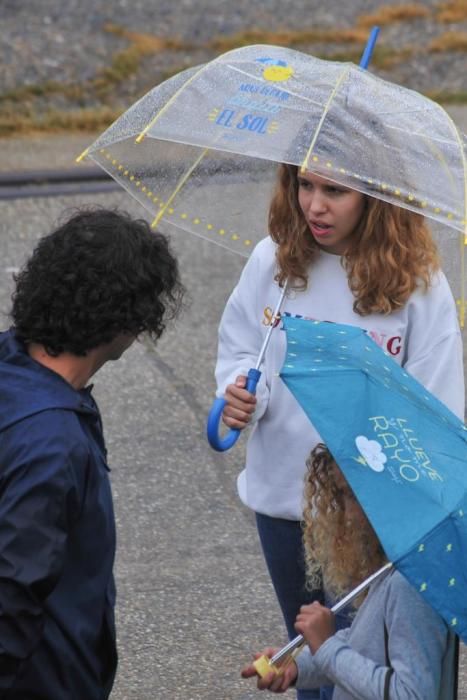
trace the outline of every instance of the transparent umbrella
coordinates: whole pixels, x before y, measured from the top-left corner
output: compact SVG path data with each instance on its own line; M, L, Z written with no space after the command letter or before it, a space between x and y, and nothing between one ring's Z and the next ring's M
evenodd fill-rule
M464 236L466 229L466 141L444 108L418 93L372 75L359 65L322 60L284 47L257 45L235 49L201 66L188 69L159 85L131 107L83 153L103 168L150 212L154 227L167 226L182 233L198 235L247 257L257 241L267 235L267 214L278 163L290 163L367 194L420 213L434 221L441 230L441 248L446 247L444 266L459 303L461 323L464 316ZM223 443L210 442L217 449L224 449Z
M384 80L351 63L326 61L283 47L259 45L235 49L206 64L189 69L160 84L130 108L84 152L113 177L151 213L155 226L164 221L179 229L199 235L248 256L253 244L266 233L266 212L277 163L291 163L373 196L415 211L464 234L466 227L466 141L444 108L416 92Z

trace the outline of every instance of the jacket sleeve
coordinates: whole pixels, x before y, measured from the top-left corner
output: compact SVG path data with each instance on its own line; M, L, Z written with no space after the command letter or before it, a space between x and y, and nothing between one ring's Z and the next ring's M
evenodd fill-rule
M418 301L410 305L409 311L411 318L406 360L404 366L417 380L439 399L456 415L464 421L465 395L462 337L457 319L455 303L444 274L439 273L434 280L422 303Z
M333 681L315 662L315 658L312 654L308 646L305 646L301 652L297 656L295 660L298 670L298 675L296 685L296 689L313 689L325 685L332 685ZM345 644L349 635L350 627L337 631L333 638L337 638L341 643Z
M389 681L389 700L425 700L438 697L441 679L442 660L447 644L447 629L442 620L409 584L403 582L392 587L386 602L385 616L388 636L388 655L392 672L388 677L389 667L361 654L352 648L337 634L326 641L315 654L314 661L316 668L351 695L363 700L385 700L385 684Z
M22 422L2 433L0 494L0 698L10 688L24 661L31 655L41 639L44 625L44 604L60 578L64 562L68 532L79 512L79 490L74 474L76 463L86 461L86 456L79 448L71 444L66 432L50 434L50 412L45 412Z
M260 272L260 254L257 247L245 265L238 283L234 289L225 307L219 327L218 340L218 354L216 368L217 396L223 397L227 385L233 383L238 375L247 375L249 369L255 366L260 352L264 337L260 327L263 319L259 318L261 300L258 300L258 291ZM261 417L266 409L269 397L269 392L263 372L256 389L257 406L253 419L257 420Z

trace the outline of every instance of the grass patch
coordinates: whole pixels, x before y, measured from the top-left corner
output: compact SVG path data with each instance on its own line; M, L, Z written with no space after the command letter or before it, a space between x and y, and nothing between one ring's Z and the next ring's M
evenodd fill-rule
M379 51L375 49L371 63L382 70L390 70L396 66L407 61L413 56L416 51L416 48L406 48L398 50L394 50L386 47L380 47Z
M357 27L368 29L376 25L382 26L399 22L411 21L427 17L431 14L430 9L418 3L409 4L397 6L383 6L372 14L362 15L357 18Z
M371 66L384 70L388 70L406 60L413 54L414 50L412 49L394 50L388 47L382 46L375 46L372 56L371 62ZM361 58L361 50L355 48L355 50L331 52L321 52L314 54L317 58L331 61L342 62L351 62L359 66Z
M215 38L202 47L221 52L227 51L253 44L269 44L289 47L312 43L348 43L365 44L367 40L367 32L360 29L353 29L331 30L320 29L300 31L284 31L270 32L254 29L230 36Z
M164 50L171 50L189 47L175 38L160 38L155 36L128 31L115 25L106 25L105 30L122 37L130 42L128 48L115 54L110 65L98 72L92 80L74 84L63 84L52 80L39 84L19 87L1 94L0 125L0 136L10 136L14 134L24 134L63 131L93 131L105 128L118 117L121 111L110 106L104 107L76 109L77 105L82 104L86 96L105 103L107 97L115 91L117 86L137 73L144 58ZM43 111L38 107L34 108L35 101L54 96L64 97L70 105L71 109L55 109Z
M5 92L1 95L2 100L6 100L10 102L19 103L39 97L60 93L62 92L64 87L63 84L53 81L47 81L46 83L22 86Z
M115 107L119 86L139 73L144 58L162 52L203 50L210 54L215 54L252 44L270 44L289 47L315 46L317 57L334 61L359 63L362 49L368 40L368 27L426 17L431 11L419 4L410 4L403 6L385 6L373 14L358 17L356 28L336 30L322 29L271 32L254 29L233 35L214 37L203 44L190 44L176 37L165 38L143 33L133 32L114 24L105 25L105 30L127 41L128 47L115 53L109 65L97 72L92 79L74 84L62 84L51 80L41 84L18 87L1 94L0 123L0 137L38 133L71 132L96 132L104 130L121 114L122 109ZM411 57L420 48L415 46L397 50L377 43L372 58L372 65L376 68L387 70ZM449 32L435 39L428 48L432 52L455 51L467 52L467 32ZM452 0L437 7L439 21L456 21L453 17L464 19L467 15L467 0ZM427 95L441 104L467 104L467 92L454 92L432 91ZM162 82L190 66L177 64L175 55L173 63L157 73L156 80ZM57 104L64 103L62 108L47 109L47 97L59 97ZM143 94L135 96L135 100L154 86L154 82L143 92L140 80L139 89ZM86 104L99 105L86 108Z
M40 117L32 111L21 115L0 113L0 138L24 135L32 135L38 133L83 132L103 131L121 115L122 109L100 108L98 109L84 109L67 112L58 110L50 110Z
M430 51L435 52L451 51L460 52L467 52L467 32L446 32L432 41L428 47Z
M430 91L425 93L427 97L443 105L467 105L467 91L452 92L436 91Z
M44 83L24 86L4 92L0 97L3 102L22 104L37 98L45 98L49 96L60 94L70 99L74 99L78 100L83 97L84 91L83 85L75 84L64 84L53 81L47 81Z
M358 65L362 54L361 50L356 49L358 50L350 51L323 52L321 51L316 52L312 55L316 58L329 61L333 61L341 63L350 62Z
M108 32L125 39L138 48L143 55L153 54L163 50L179 50L183 49L188 50L193 48L193 45L183 41L176 37L171 37L163 38L150 34L135 32L128 30L121 26L108 23L104 27L104 31Z
M445 23L453 23L460 22L467 19L467 4L465 0L453 0L439 4L436 11L438 21Z
M128 79L138 71L144 58L162 51L183 49L188 50L192 47L178 39L170 37L165 39L153 35L129 31L117 25L107 24L104 28L108 33L112 33L131 42L128 47L114 56L110 66L99 71L91 85L96 89L99 96L106 94L118 84Z

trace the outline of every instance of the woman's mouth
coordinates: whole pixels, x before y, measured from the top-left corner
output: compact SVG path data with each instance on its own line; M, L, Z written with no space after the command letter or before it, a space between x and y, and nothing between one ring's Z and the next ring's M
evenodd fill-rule
M309 227L313 235L314 236L319 238L324 237L328 235L332 232L333 228L332 226L319 222L309 222Z

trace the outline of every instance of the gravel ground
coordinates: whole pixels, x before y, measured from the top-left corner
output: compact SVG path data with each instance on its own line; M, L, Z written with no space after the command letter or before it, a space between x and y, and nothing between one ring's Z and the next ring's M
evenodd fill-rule
M50 80L63 84L82 84L110 65L113 56L129 46L129 40L105 30L109 23L131 31L163 38L174 37L190 43L186 50L178 51L163 50L146 58L136 73L117 86L104 98L108 105L124 107L159 82L167 71L203 62L220 52L212 48L212 39L231 36L250 29L275 30L341 29L355 27L359 16L376 12L381 6L405 4L371 0L354 0L348 2L313 0L270 0L266 3L258 0L177 0L68 0L65 12L63 4L55 0L2 0L1 14L0 55L1 73L0 94L25 86L40 86ZM437 21L436 9L439 0L424 0L423 7L431 11L429 17L383 26L377 46L392 49L415 49L414 54L389 70L372 69L381 75L422 91L441 90L448 92L467 91L466 52L433 53L427 50L432 39L448 31L467 32L467 20L453 25ZM50 96L36 103L41 108L59 107L96 106L96 96L88 95L64 99L61 95ZM330 45L304 44L296 48L318 54L347 50L351 45Z

